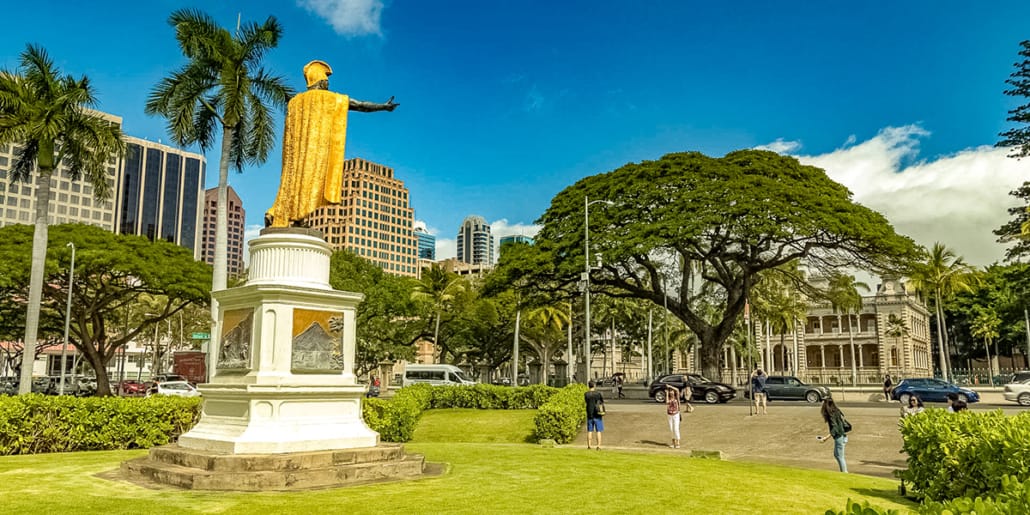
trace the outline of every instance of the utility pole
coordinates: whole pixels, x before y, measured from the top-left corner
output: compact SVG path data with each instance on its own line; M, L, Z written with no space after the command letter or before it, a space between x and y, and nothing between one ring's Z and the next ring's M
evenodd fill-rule
M68 283L68 292L66 304L65 322L60 364L61 368L59 391L59 395L64 395L65 388L66 364L66 355L69 337L70 318L70 314L72 295L74 280L75 256L76 248L73 242L68 242L66 246L71 247L71 258ZM23 356L23 362L25 361Z

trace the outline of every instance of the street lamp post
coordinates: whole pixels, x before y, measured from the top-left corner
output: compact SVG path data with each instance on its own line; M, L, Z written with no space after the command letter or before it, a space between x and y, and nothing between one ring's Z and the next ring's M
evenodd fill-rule
M584 216L585 252L584 256L585 266L585 270L583 274L585 302L585 324L584 328L585 340L584 348L585 368L585 373L586 381L590 381L591 358L591 319L590 296L590 273L591 269L589 251L590 251L589 238L589 206L595 203L604 203L611 206L613 202L601 199L592 201L586 196L584 198Z
M66 364L66 355L69 336L70 320L70 313L74 275L76 246L72 242L68 242L66 246L71 247L71 258L68 283L68 292L66 304L65 322L60 364L61 368L59 391L59 395L64 395L65 386Z

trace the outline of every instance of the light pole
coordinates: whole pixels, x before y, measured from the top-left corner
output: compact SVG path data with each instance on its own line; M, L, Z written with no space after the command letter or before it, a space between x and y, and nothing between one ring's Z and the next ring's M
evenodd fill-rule
M590 299L590 273L591 269L589 252L590 248L589 241L589 206L595 203L603 203L611 206L613 202L604 199L590 201L586 195L584 198L584 206L585 260L585 270L583 274L583 278L585 286L584 292L585 298L585 325L584 329L585 339L584 349L585 367L585 381L590 381L591 358L591 322Z
M68 292L66 304L65 322L60 364L61 368L59 391L59 395L64 395L65 386L66 364L66 355L69 336L70 318L70 313L74 275L76 246L72 242L68 242L66 246L71 247L71 259L68 283Z

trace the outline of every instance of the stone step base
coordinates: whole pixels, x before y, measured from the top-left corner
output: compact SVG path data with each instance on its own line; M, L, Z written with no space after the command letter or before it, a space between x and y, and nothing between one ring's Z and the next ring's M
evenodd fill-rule
M148 456L123 462L121 466L121 476L128 479L186 489L242 491L294 490L329 488L376 482L413 479L421 477L426 473L426 464L422 455L404 453L403 446L395 444L384 444L373 448L351 449L269 455L225 455L180 448L175 444L151 449Z

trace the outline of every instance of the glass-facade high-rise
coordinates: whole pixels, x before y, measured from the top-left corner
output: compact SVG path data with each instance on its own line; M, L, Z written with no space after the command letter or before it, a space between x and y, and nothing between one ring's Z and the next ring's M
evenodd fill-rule
M204 156L149 141L126 136L126 154L121 163L116 192L117 233L140 235L152 240L160 239L178 244L193 251L195 257L200 258L199 228L202 221L201 205L206 164Z
M457 236L457 259L462 262L475 265L494 265L494 240L490 231L490 227L482 216L472 215L465 218Z
M415 225L414 232L415 235L418 239L418 258L426 260L435 261L436 259L436 250L435 252L436 237L428 233L427 229L420 223Z
M240 197L230 185L227 190L227 274L232 277L239 277L245 272L244 256L243 251L245 235L245 212ZM201 260L213 265L214 261L217 220L217 207L218 187L206 190L204 198L203 210L203 221L201 237Z

